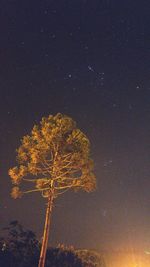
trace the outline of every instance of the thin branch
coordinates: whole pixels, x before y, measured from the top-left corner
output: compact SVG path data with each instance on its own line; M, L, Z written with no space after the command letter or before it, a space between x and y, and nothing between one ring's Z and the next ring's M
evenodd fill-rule
M71 160L69 163L66 164L66 165L64 165L61 167L61 170L69 168L68 169L77 169L78 168L78 169L81 169L81 165L75 165L75 164L72 164ZM72 165L71 165L72 164Z
M61 168L62 169L68 168L70 165L71 164L73 163L70 161L65 165L63 164Z
M66 158L70 156L71 155L72 155L71 151L70 153L68 153L62 156L62 157Z
M25 191L22 193L25 194L35 192L44 191L49 189L49 187L45 188L39 189L36 189Z
M60 195L68 191L70 188L68 188L63 191L56 194L59 195Z
M54 187L56 191L57 190L60 190L74 187L83 187L85 185L81 185L77 186L76 184L72 185L74 184L70 185L62 186L58 187Z
M22 178L22 180L29 182L36 182L38 179L39 178L35 179Z
M80 170L76 169L73 169L69 168L68 170L64 172L63 171L59 171L62 173L56 176L58 177L53 179L57 180L63 177L68 174L70 174L70 175L78 172Z
M62 182L66 182L71 181L69 182L74 181L80 179L80 177L73 177L73 178L70 176L65 176L60 178L58 175L57 178L53 178L53 179L57 184L57 180L58 182L59 183L58 179L59 181L60 179L60 184Z
M51 167L50 169L50 166L42 161L41 160L41 164L44 168L44 171L50 171ZM47 166L48 166L48 167L47 168Z

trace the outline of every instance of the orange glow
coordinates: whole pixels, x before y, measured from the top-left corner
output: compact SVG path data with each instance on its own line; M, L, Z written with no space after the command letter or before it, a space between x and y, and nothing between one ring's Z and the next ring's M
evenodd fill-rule
M111 253L111 255L105 255L105 259L106 265L108 267L149 267L150 265L150 257L144 253L130 253L126 252L128 253L117 252L113 252L115 253Z

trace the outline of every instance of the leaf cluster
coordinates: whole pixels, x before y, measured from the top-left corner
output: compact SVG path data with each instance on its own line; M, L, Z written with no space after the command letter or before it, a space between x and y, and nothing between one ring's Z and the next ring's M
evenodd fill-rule
M47 117L43 117L39 125L35 125L32 130L30 135L27 135L22 138L20 147L17 150L17 165L9 170L9 174L12 180L12 182L15 186L12 191L12 197L16 198L22 196L22 194L35 191L40 191L45 198L52 189L56 196L71 188L75 190L81 189L88 192L94 190L96 185L95 177L93 171L93 162L90 156L90 143L86 135L81 130L76 127L76 122L71 118L65 115L59 113L55 115L50 115ZM19 188L23 181L32 183L33 187L29 190L23 191Z

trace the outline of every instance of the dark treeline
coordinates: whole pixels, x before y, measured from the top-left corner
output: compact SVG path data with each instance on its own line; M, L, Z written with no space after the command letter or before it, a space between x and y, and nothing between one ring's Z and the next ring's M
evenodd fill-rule
M12 221L9 226L3 229L4 233L3 237L0 237L0 266L7 267L34 267L38 266L41 244L37 239L35 234L30 230L24 229L24 227L16 221ZM48 248L46 258L46 262L45 267L106 267L103 258L94 252L86 250L76 250L72 247L68 248L62 245L55 248Z

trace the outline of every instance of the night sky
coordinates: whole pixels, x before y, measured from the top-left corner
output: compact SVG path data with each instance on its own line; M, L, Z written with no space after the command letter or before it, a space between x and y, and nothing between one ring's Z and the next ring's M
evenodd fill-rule
M34 124L39 122L43 116L53 115L59 112L70 116L76 121L79 128L87 135L91 142L91 151L95 164L95 172L97 179L97 190L91 194L70 192L57 199L53 212L50 234L50 245L56 245L62 243L82 248L107 249L128 249L132 248L144 250L150 248L150 166L149 162L150 154L150 18L150 4L148 0L121 0L35 0L0 0L0 23L1 27L0 44L0 122L1 157L0 164L0 227L6 226L12 220L17 219L26 227L36 232L37 236L41 238L43 229L45 212L45 200L37 193L25 196L19 200L14 200L10 198L11 183L8 174L8 169L16 164L15 157L15 150L20 144L20 139L31 131Z

